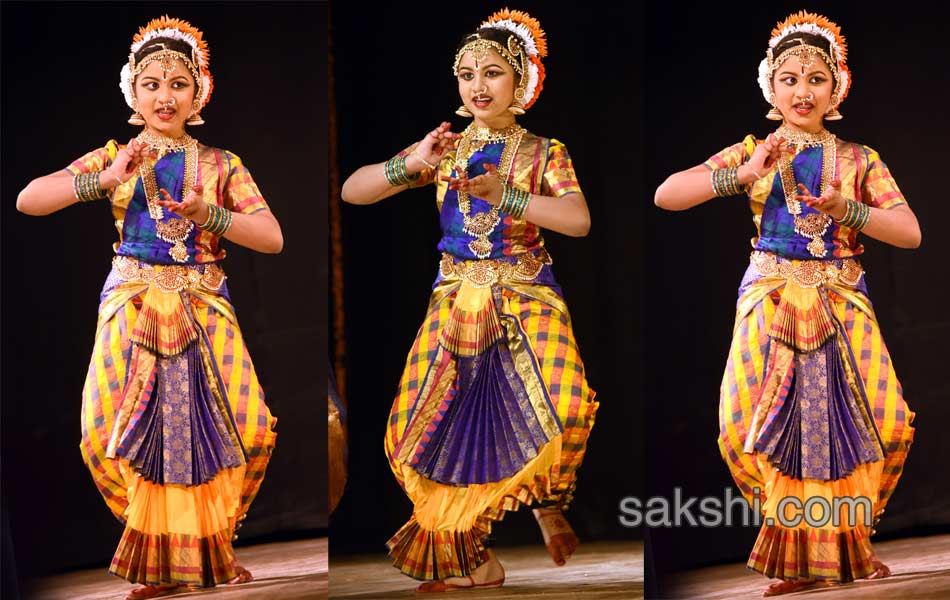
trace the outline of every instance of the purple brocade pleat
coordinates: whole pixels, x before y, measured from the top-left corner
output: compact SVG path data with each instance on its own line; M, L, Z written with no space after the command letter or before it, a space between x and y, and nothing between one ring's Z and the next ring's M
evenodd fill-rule
M516 372L510 349L502 339L480 355L473 357L457 357L458 386L449 400L446 412L414 466L415 470L430 479L444 484L465 485L496 482L514 475L538 454L539 448L550 440L544 432L532 405L524 384Z
M837 336L833 336L818 350L808 353L796 354L790 397L786 399L774 421L755 446L756 450L764 453L781 472L797 479L837 480L851 474L859 464L872 462L881 456L871 424L866 422L858 406L859 401L848 384L846 371L837 343Z
M225 423L225 419L215 399L202 364L198 343L193 343L181 354L171 357L159 357L156 362L156 382L151 396L140 420L128 437L128 444L117 453L127 459L133 468L146 479L161 484L199 485L212 479L220 470L242 465L240 449L235 447Z

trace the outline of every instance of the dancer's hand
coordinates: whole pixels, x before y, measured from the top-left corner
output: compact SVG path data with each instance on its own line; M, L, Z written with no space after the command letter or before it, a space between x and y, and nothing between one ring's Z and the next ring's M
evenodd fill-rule
M798 188L801 193L795 196L796 200L804 202L810 207L829 215L838 220L844 217L847 211L846 200L840 192L841 186L841 180L831 181L826 191L820 197L814 197L804 185L799 183Z
M136 176L137 169L147 154L148 146L139 142L133 138L126 146L118 151L115 158L110 166L106 171L108 176L104 178L100 177L100 187L106 189L110 189Z
M464 173L459 173L457 178L449 180L449 188L455 190L459 190L467 192L471 195L484 200L496 207L502 200L503 185L498 175L498 172L494 164L488 163L483 163L487 173L470 178Z
M185 218L191 219L197 224L203 224L207 221L209 214L209 210L208 206L203 199L203 186L199 184L192 187L182 202L176 202L164 188L160 189L159 192L161 197L158 201L159 205Z
M757 144L750 159L746 164L757 174L763 176L774 168L783 153L794 153L789 147L786 140L771 133L766 138L763 142Z
M419 143L407 159L407 166L411 172L418 172L432 165L438 164L447 151L453 147L455 140L461 136L451 130L451 123L444 122L428 133ZM410 161L419 163L413 166Z

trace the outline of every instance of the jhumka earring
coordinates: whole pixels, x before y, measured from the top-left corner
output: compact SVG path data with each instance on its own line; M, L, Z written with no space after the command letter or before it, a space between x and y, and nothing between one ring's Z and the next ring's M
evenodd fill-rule
M129 117L128 122L129 124L139 126L144 125L145 123L144 117L138 112L137 107L137 103L134 98L132 104L134 113Z
M456 114L463 117L472 117L473 115L467 108L463 103L455 112Z
M824 119L828 121L835 121L840 120L844 117L837 109L837 98L832 98L832 109L825 114Z
M771 108L766 115L767 120L782 121L784 118L781 113L779 109L774 105L776 101L774 91L770 96L770 100Z
M193 105L193 111L191 115L186 119L185 124L194 126L201 125L205 123L199 112L200 106L197 101Z
M514 93L514 98L512 104L507 108L510 112L516 115L525 115L524 102L526 91L527 80L526 76Z
M775 121L779 121L783 120L782 114L777 107L773 106L766 115L767 119Z

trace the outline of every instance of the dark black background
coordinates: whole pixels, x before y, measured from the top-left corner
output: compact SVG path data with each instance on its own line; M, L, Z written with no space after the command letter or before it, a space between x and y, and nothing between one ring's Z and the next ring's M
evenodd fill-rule
M880 151L921 222L924 246L909 252L866 239L865 267L872 299L909 405L917 414L917 440L881 528L881 538L933 531L950 523L949 483L943 475L950 443L937 424L948 422L950 385L942 373L950 320L942 312L948 247L939 225L949 218L942 178L949 121L944 100L950 90L944 29L950 10L910 2L884 11L864 1L819 6L788 3L652 3L648 8L522 3L549 33L548 79L538 104L518 120L530 130L566 143L591 208L593 230L584 240L546 233L590 380L602 404L581 476L571 521L584 540L639 536L617 525L617 504L623 495L665 495L680 485L687 496L721 495L733 483L716 449L718 391L732 327L736 291L754 230L743 200L717 200L685 213L665 213L652 207L652 191L671 172L694 165L750 132L762 136L773 128L755 78L773 24L799 8L819 9L844 26L855 83L832 132ZM326 525L323 390L325 374L326 6L321 3L2 4L2 213L2 489L21 573L39 573L108 561L121 529L103 504L78 455L80 394L92 341L98 292L107 271L115 234L106 206L77 206L40 220L15 213L15 195L31 178L58 169L111 137L125 141L135 133L117 84L133 31L162 12L192 20L210 40L215 88L198 140L235 151L244 159L283 226L286 243L282 256L259 255L231 246L225 265L241 324L279 428L278 449L241 539L318 529ZM432 188L401 194L374 207L343 207L351 482L332 523L332 551L382 551L383 543L409 516L410 506L389 472L382 450L383 431L400 372L424 310L439 258ZM391 156L443 120L465 125L452 111L459 103L451 67L457 41L500 5L429 10L338 1L333 7L341 175ZM755 528L652 530L653 549L660 575L705 564L745 559L755 538ZM494 529L501 543L541 543L530 515L517 513Z
M286 245L281 255L260 255L230 244L224 265L239 320L272 412L278 417L278 442L263 485L241 532L242 542L314 534L326 525L326 429L323 404L326 381L326 49L327 5L323 3L2 3L2 492L8 508L18 568L22 576L108 562L121 534L121 526L106 508L80 458L80 396L93 341L99 290L109 269L115 232L107 203L71 207L44 219L16 213L16 195L32 178L63 168L74 159L114 138L124 143L139 130L125 123L130 113L117 84L134 32L149 20L164 13L191 21L209 41L214 92L203 114L208 124L189 130L202 143L234 150L245 162L282 225ZM13 566L5 555L5 577Z
M862 236L867 249L863 262L871 297L908 404L917 414L917 434L902 477L875 539L926 532L950 524L950 483L945 475L950 439L940 429L950 418L950 384L946 378L946 340L950 332L950 320L941 307L946 297L948 246L942 227L950 216L945 190L946 138L950 130L945 102L950 86L946 64L950 54L944 37L949 8L922 8L923 3L902 3L885 11L865 2L805 3L736 3L726 7L712 3L651 3L646 12L645 107L649 153L645 173L653 189L671 173L700 163L712 154L752 133L762 138L777 125L763 118L768 109L755 80L773 25L798 9L818 10L841 25L848 42L853 87L840 109L845 119L828 127L843 139L863 143L880 152L920 221L924 243L918 250L899 250ZM682 486L684 496L723 496L726 486L738 493L716 447L719 386L731 337L738 284L747 265L754 228L747 202L739 198L713 201L682 214L651 209L646 212L647 252L646 309L648 444L648 493L672 497L673 486ZM661 573L723 561L745 560L756 538L756 527L652 529L656 563Z
M576 4L569 12L552 2L523 2L511 7L529 11L547 32L550 55L544 62L548 74L540 100L518 121L533 133L562 140L569 150L593 219L589 237L577 240L545 231L557 278L562 285L589 381L601 404L569 518L582 540L639 538L640 533L618 525L618 504L622 496L640 494L643 488L641 325L642 160L639 125L641 62L636 14L620 6L604 6L595 11ZM403 193L373 206L342 207L350 448L349 483L341 504L331 519L331 557L346 551L384 552L384 542L409 519L412 507L394 480L382 450L388 414L406 357L425 312L432 283L437 275L439 227L432 186ZM461 102L452 69L457 43L503 4L453 5L450 10L415 10L399 4L373 6L371 23L361 3L334 2L330 10L339 126L339 161L341 181L361 165L384 161L447 119L458 132L469 122L453 114ZM542 553L541 537L528 510L519 512L493 527L499 543L536 543Z

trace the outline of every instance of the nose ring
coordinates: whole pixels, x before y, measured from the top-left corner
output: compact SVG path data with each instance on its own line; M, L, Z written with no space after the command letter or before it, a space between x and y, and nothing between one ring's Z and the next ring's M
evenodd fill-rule
M158 102L165 108L171 107L176 104L176 100L175 98L171 98L167 100Z

